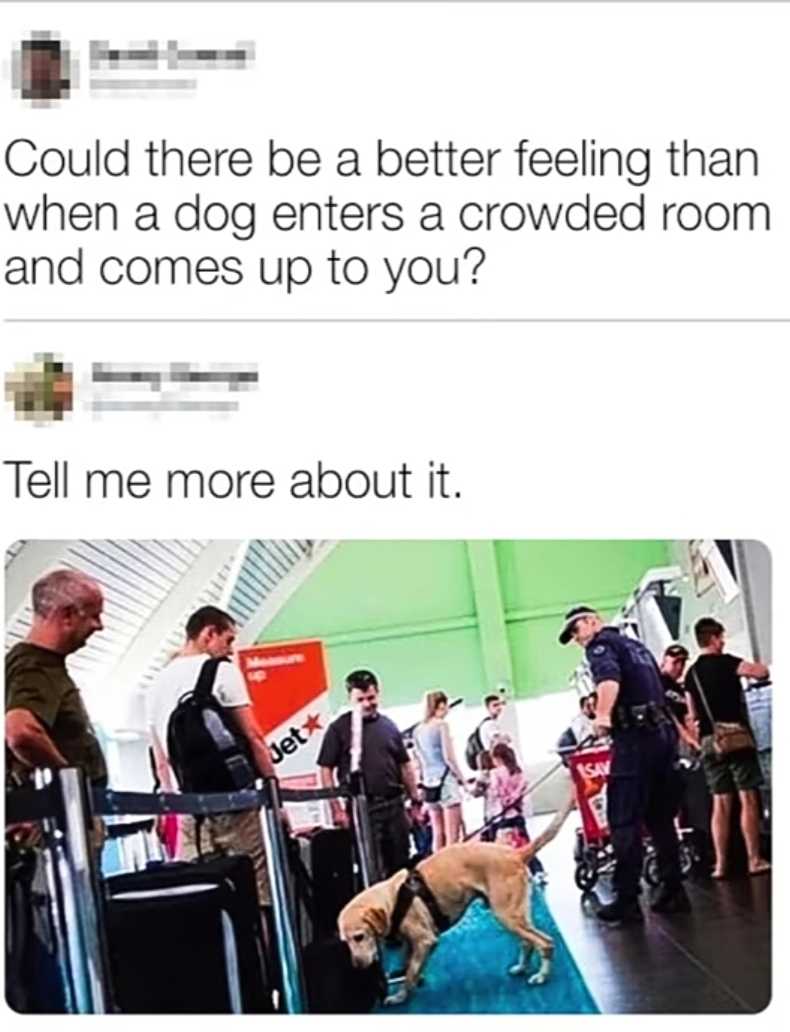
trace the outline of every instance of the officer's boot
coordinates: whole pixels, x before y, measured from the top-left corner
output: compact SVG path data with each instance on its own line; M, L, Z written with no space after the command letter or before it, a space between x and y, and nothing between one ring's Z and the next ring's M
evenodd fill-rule
M622 924L632 924L644 922L644 915L637 899L631 898L618 897L612 902L602 906L596 911L596 916L602 923L612 926L618 926Z
M691 911L691 903L682 884L671 885L663 882L655 891L650 903L651 910L657 913L669 914L686 913Z

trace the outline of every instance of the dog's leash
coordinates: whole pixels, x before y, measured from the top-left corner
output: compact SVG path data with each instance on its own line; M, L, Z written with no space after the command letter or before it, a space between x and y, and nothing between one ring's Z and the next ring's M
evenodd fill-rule
M488 828L500 822L509 811L513 810L558 771L560 767L564 765L566 757L572 755L596 740L596 736L591 734L569 749L558 750L564 754L559 761L540 777L537 781L530 785L522 794L500 813L491 818L475 831L466 835L462 841L466 842L477 837Z

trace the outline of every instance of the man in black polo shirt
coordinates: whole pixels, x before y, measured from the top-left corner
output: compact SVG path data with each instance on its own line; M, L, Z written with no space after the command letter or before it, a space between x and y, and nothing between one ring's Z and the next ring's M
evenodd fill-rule
M368 670L356 670L347 676L346 685L351 705L360 709L362 714L362 737L361 768L368 798L373 838L378 852L379 868L385 878L407 865L409 857L409 828L404 808L404 791L415 805L419 799L415 776L400 732L395 723L379 712L379 686L376 676ZM330 724L324 736L318 759L322 786L333 787L335 773L340 784L346 783L349 777L351 757L352 714L348 712L343 714ZM339 827L348 825L348 815L338 800L332 800L332 818Z

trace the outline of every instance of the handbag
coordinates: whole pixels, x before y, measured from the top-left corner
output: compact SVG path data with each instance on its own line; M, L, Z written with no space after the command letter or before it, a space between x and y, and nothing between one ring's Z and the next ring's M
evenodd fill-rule
M696 670L692 668L692 674L713 729L713 744L714 752L719 756L726 756L734 753L756 749L756 744L751 730L744 724L737 722L716 721L713 716Z
M449 772L449 767L445 767L445 770L440 781L437 785L433 786L419 785L423 793L423 799L425 803L438 803L441 798L441 794L443 786Z

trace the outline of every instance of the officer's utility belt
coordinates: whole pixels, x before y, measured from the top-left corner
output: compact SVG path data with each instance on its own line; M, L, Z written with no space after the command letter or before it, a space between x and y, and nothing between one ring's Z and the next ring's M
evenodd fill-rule
M645 704L632 706L617 705L614 709L613 730L626 730L648 728L655 728L663 724L671 723L670 719L663 707L653 702Z
M418 870L414 869L409 874L398 891L390 927L390 935L395 935L399 932L400 926L415 898L420 898L427 908L438 931L443 932L450 927L451 922L441 910L434 895Z

